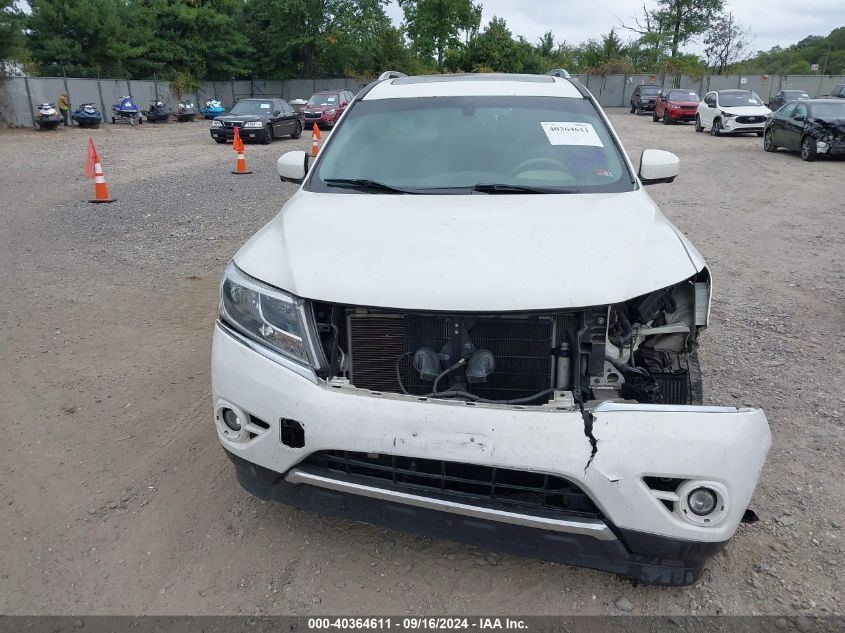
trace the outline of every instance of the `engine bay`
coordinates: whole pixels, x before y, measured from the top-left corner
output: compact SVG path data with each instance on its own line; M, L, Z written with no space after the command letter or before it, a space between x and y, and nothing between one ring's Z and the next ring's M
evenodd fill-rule
M313 317L324 357L318 375L336 385L345 384L372 392L502 405L543 406L567 396L582 407L609 400L661 404L702 404L701 376L697 353L699 332L707 323L710 289L709 276L706 269L691 279L618 304L540 313L456 314L411 312L321 303L312 303Z

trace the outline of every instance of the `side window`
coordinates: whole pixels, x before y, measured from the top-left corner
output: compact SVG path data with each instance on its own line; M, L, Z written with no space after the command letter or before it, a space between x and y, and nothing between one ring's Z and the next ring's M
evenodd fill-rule
M794 111L793 115L793 119L800 120L805 119L807 115L807 109L806 105L802 104L797 104Z
M798 105L793 103L783 107L781 110L781 114L786 118L791 118L793 113Z

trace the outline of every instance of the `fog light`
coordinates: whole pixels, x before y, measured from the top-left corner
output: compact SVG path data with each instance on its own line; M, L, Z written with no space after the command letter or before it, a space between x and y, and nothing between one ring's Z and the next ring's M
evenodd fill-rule
M227 408L222 410L222 414L223 420L226 426L231 430L237 432L241 430L242 426L239 417L235 411L231 409Z
M689 493L687 500L688 506L693 513L699 516L703 516L711 514L715 509L717 501L717 496L715 492L706 488L698 488Z

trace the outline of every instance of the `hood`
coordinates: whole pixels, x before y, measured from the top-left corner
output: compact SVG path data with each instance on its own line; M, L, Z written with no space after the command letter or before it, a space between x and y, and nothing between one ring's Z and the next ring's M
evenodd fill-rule
M764 106L719 106L719 109L726 112L740 116L765 116L771 114L772 111L768 108Z
M344 304L435 311L526 311L602 305L623 301L689 278L705 265L700 255L664 217L643 190L623 194L551 195L469 195L447 196L338 194L314 193L301 190L290 199L280 213L246 243L235 256L235 263L249 275L304 298Z
M216 120L228 122L236 121L239 122L244 122L261 121L262 117L259 115L244 115L229 114L216 117Z
M697 107L700 101L684 101L672 100L667 102L673 106Z
M815 117L811 120L820 127L827 128L834 130L840 135L845 135L845 117L829 118L831 117Z
M324 104L320 105L309 105L303 106L303 110L311 112L324 112L330 109L337 109L338 105L336 104Z

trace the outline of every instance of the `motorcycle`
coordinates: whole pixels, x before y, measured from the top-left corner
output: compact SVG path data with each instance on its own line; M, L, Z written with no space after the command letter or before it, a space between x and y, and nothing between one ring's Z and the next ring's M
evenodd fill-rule
M56 109L54 104L50 103L43 103L38 105L38 112L36 118L37 125L43 130L55 130L63 121L63 119Z
M161 101L155 101L150 104L148 109L143 112L149 122L168 122L171 116L175 114L172 108Z
M224 114L225 110L220 100L215 98L211 98L205 102L204 106L200 109L200 113L207 119L212 119L220 115Z
M140 111L138 107L134 102L131 96L125 96L120 98L118 102L112 105L112 114L111 121L114 125L118 120L126 122L133 126L137 123L141 125L142 121L140 115Z
M194 121L196 115L196 111L193 103L181 102L178 104L177 115L177 121L182 122L189 122Z
M97 109L93 103L83 103L72 113L71 118L76 122L79 127L91 127L95 128L99 126L103 119L102 113Z

